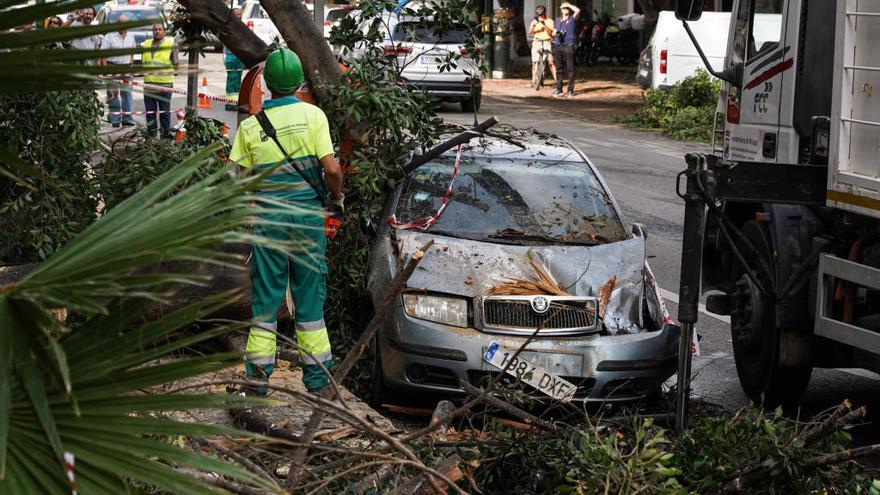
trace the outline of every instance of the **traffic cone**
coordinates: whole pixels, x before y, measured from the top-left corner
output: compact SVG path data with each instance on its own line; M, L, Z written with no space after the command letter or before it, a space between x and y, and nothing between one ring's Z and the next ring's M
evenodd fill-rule
M199 96L198 108L206 109L211 107L211 101L207 97L205 92L207 88L207 81L206 77L203 77L202 84L202 91Z
M221 127L221 134L228 137L228 127L226 123L224 122L222 122Z

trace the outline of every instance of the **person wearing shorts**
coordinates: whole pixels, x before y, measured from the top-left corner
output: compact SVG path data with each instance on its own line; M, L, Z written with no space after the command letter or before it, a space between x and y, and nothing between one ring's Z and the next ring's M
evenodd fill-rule
M542 50L546 55L548 64L555 81L556 75L556 69L552 54L552 41L554 29L554 24L552 20L546 17L546 8L543 4L539 4L536 8L536 14L529 26L528 33L533 36L532 49L532 81L536 76L535 71L542 56Z

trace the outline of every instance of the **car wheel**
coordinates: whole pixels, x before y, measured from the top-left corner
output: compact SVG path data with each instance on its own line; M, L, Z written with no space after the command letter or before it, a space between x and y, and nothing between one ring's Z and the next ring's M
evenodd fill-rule
M755 403L768 408L791 405L798 401L807 387L812 371L811 366L784 366L780 365L782 329L776 326L776 313L774 303L759 290L757 286L741 267L737 266L733 271L733 283L735 288L732 294L731 330L736 368L740 383L747 396ZM737 247L746 259L753 272L757 274L760 284L766 287L774 284L760 268L761 261L773 271L771 241L765 227L751 220L742 229L743 237L753 244L757 252L750 252L743 240L739 241Z
M378 335L371 340L371 354L372 358L371 369L371 378L370 405L375 408L379 408L384 404L389 402L390 395L390 391L384 381L380 352L378 344Z
M470 112L479 111L481 103L481 89L478 89L476 93L470 98L466 100L461 101L461 107L463 112Z

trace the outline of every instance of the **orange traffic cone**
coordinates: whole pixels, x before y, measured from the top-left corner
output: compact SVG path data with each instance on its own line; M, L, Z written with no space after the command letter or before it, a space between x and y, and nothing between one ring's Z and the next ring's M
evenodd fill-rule
M199 96L198 108L202 108L204 109L211 108L211 101L207 97L205 92L207 88L207 81L206 77L203 77L202 84L202 91Z
M226 123L224 122L222 122L221 127L221 132L223 135L228 137L228 127Z

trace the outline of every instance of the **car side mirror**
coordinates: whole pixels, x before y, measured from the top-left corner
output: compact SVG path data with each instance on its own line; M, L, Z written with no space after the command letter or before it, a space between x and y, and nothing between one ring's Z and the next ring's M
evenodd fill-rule
M634 223L632 226L632 233L635 237L639 237L643 238L647 241L647 233L646 229L644 225L640 223Z
M703 8L703 0L676 0L675 5L675 15L678 20L691 21L699 20L702 14Z

